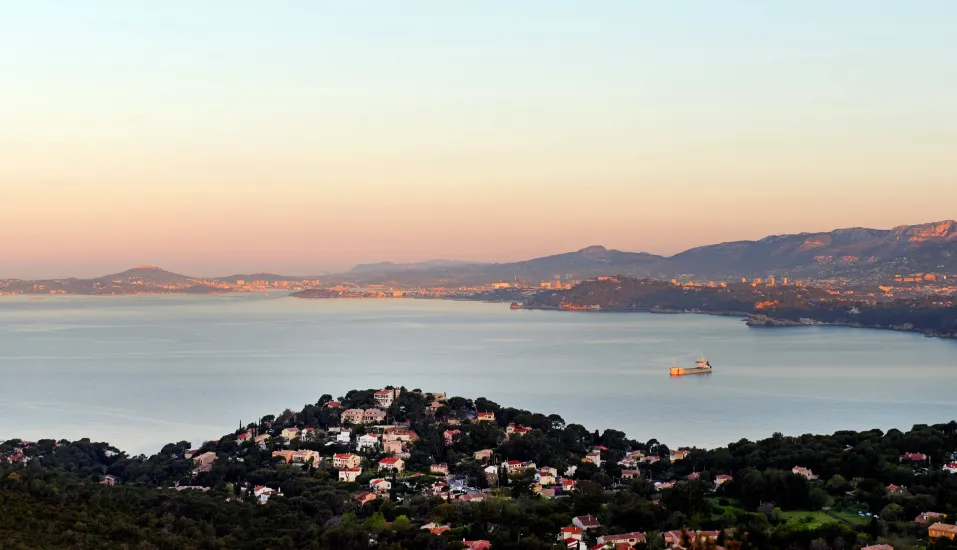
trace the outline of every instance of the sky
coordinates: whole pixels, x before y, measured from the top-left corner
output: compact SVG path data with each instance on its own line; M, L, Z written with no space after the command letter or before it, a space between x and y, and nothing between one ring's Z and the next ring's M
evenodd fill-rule
M682 2L525 0L443 1L179 1L154 2L34 0L0 6L0 277L93 276L147 263L202 277L260 271L310 275L370 261L409 261L439 258L508 262L600 244L623 250L671 254L699 244L855 226L884 227L957 218L957 2L848 0Z

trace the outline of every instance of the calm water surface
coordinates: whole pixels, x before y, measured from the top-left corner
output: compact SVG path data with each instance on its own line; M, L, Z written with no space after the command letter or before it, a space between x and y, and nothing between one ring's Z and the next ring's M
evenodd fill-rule
M743 438L761 438L777 431L792 434L831 432L840 429L907 428L916 423L946 422L957 418L957 343L904 333L836 328L749 329L738 319L691 315L611 314L511 311L505 304L415 300L302 300L284 296L247 294L227 296L167 296L0 298L0 439L81 438L109 441L131 452L154 452L169 441L214 439L259 416L302 407L326 392L338 397L350 389L399 385L472 397L484 396L503 404L561 416L592 429L617 428L640 440L656 438L671 445L717 446ZM716 365L713 375L671 379L666 372L675 360L688 365L702 352Z

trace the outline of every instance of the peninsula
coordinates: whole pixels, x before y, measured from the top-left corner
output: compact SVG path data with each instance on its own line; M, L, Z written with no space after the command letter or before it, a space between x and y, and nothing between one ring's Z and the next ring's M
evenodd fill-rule
M878 543L895 548L950 548L957 506L957 422L884 433L879 430L793 437L777 434L758 442L743 440L718 449L670 448L656 439L636 440L617 430L591 431L560 417L507 407L483 398L449 397L439 392L388 386L381 389L353 390L338 399L326 394L300 410L265 416L203 444L170 443L154 456L131 456L108 444L82 440L7 441L0 445L0 539L3 548L102 548L449 549L653 549L676 548L781 549L860 548Z

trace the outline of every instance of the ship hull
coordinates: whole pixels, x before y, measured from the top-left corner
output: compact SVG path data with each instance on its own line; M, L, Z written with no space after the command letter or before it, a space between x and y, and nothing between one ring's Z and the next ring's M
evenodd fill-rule
M710 374L713 370L709 368L679 368L677 369L673 369L669 372L671 376L680 376L698 374Z

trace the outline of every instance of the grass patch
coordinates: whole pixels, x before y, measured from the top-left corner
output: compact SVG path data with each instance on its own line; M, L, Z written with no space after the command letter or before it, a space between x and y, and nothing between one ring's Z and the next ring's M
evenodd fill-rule
M856 527L866 525L870 522L870 518L858 516L856 513L848 512L824 511L790 511L786 512L782 512L782 517L787 521L787 525L794 527L802 527L811 530L821 527L828 524L841 523L847 524Z

